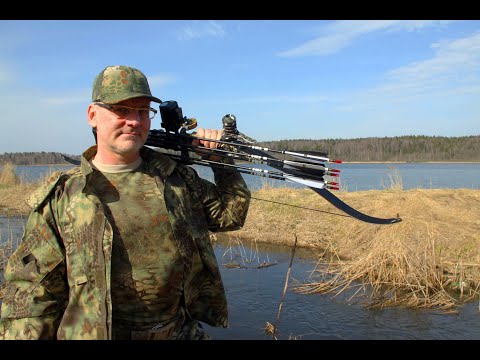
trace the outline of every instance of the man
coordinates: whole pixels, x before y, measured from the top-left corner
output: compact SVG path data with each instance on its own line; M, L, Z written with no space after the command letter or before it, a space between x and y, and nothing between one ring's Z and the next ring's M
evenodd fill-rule
M216 185L200 178L193 169L145 146L155 110L150 107L150 101L161 103L151 92L145 75L137 69L125 66L108 66L95 78L91 102L87 111L88 122L96 131L97 144L83 152L80 165L63 173L56 173L30 197L29 203L32 208L21 243L9 260L4 276L7 287L1 310L0 338L9 339L208 339L200 323L227 327L227 302L217 262L209 238L209 231L227 231L241 228L246 218L250 200L250 193L241 175L235 170L213 169ZM221 139L222 131L198 129L197 136L209 139ZM216 148L216 142L195 140L197 144L212 148Z

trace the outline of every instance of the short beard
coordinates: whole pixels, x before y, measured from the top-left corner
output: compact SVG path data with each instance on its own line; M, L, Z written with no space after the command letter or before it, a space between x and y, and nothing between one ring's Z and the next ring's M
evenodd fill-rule
M132 145L127 146L129 147L123 146L118 146L116 143L112 143L108 145L111 151L117 154L122 155L126 155L131 154L135 152L139 152L139 151L143 146L145 142L144 141L140 143L136 142Z

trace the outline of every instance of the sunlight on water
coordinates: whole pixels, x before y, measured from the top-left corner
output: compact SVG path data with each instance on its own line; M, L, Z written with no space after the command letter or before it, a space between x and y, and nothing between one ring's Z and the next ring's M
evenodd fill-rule
M357 191L389 188L392 181L392 173L396 182L400 182L404 190L415 188L457 188L480 189L480 163L410 163L388 164L353 164L343 163L332 165L341 171L340 176L341 188L348 191ZM73 165L57 165L55 166L16 166L16 172L21 178L28 182L39 180L57 170L67 170ZM266 185L273 187L306 188L304 186L296 183L245 174L242 174L251 190L258 190ZM203 166L195 165L194 167L198 172L200 176L213 182L213 173L211 169ZM265 165L255 164L255 168L273 169ZM242 166L249 166L249 164L242 164Z

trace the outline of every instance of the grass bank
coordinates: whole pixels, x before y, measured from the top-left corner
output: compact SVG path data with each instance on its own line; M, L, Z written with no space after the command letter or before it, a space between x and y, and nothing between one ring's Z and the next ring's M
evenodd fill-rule
M297 284L296 291L303 293L323 293L338 294L346 290L358 290L353 298L363 298L369 307L397 306L451 309L463 302L478 298L480 283L480 190L462 189L450 189L376 190L353 192L336 192L337 196L353 207L369 215L380 217L394 217L400 215L402 222L389 225L368 224L346 216L311 190L264 188L254 193L246 224L243 229L228 234L244 240L293 246L295 235L299 246L311 249L318 255L318 265L309 283Z
M253 197L245 226L240 230L223 234L223 236L238 241L250 241L293 246L295 236L299 247L310 249L318 258L318 263L310 282L295 285L295 290L302 293L338 294L347 291L354 292L353 298L362 298L369 307L401 306L452 309L466 301L478 298L480 281L480 190L466 189L421 189L403 190L399 176L394 176L391 187L386 189L354 192L342 191L336 192L337 196L353 207L369 215L380 217L402 217L402 222L389 225L368 224L347 216L311 190L266 187L252 193ZM0 184L0 216L27 216L29 209L25 202L29 195L40 184ZM3 257L8 256L8 249L3 249Z

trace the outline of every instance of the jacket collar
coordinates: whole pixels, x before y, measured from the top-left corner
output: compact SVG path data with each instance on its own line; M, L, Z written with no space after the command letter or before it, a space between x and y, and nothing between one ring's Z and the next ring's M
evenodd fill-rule
M149 172L157 173L162 179L166 179L173 171L178 163L176 162L166 155L152 149L144 145L140 150L140 154ZM93 145L83 152L80 165L81 171L86 177L92 173L93 169L89 161L91 159L94 157L97 151L97 145Z

